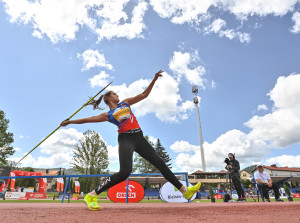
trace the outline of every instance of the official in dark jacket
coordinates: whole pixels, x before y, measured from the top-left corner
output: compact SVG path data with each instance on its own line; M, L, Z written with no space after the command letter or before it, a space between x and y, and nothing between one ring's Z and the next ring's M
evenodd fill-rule
M239 169L240 171L240 166L239 161L235 159L235 155L231 153L228 154L229 161L227 164L227 166L225 168L229 171L229 175L233 183L234 187L237 192L239 199L238 197L238 201L246 201L244 191L241 185L240 178Z

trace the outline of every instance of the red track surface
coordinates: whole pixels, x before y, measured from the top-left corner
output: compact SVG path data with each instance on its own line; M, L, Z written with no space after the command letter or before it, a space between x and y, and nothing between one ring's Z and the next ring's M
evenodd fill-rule
M220 223L227 222L233 223L250 222L278 222L282 223L287 222L300 222L300 202L268 203L257 202L239 203L202 203L146 203L126 204L108 203L102 204L102 211L89 211L85 205L86 204L70 203L59 204L55 203L0 203L0 219L1 223L6 223L53 222L57 223L80 222L124 222L129 223L136 222L143 223L154 222L152 223L161 222L165 223L168 222L198 222Z

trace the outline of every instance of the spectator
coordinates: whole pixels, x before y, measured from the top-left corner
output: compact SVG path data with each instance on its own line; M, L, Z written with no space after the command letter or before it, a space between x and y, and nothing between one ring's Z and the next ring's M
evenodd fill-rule
M280 192L282 196L286 196L286 195L285 191L283 187L281 187L280 190Z
M254 175L254 176L258 184L259 189L261 189L264 197L268 202L270 202L270 198L268 192L271 188L274 191L275 195L275 200L278 202L282 202L284 201L280 199L279 187L278 187L277 183L273 183L268 173L264 171L262 164L257 165L257 170Z

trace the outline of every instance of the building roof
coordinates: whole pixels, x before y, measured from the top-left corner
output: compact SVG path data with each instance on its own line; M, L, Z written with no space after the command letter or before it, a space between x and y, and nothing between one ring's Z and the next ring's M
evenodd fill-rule
M288 166L284 167L277 167L276 164L272 164L274 165L268 166L263 165L263 168L271 170L280 171L285 171L296 172L300 172L300 168L292 167L286 167ZM254 172L256 169L253 171Z
M39 172L44 176L57 175L58 173L58 171L56 170L49 170L49 171L47 174L46 171L37 171Z

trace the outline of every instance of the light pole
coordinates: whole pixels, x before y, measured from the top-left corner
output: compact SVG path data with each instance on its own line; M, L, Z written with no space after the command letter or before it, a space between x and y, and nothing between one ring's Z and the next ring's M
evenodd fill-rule
M199 108L199 101L197 95L198 91L198 87L196 85L192 87L192 93L196 94L195 95L194 99L193 100L194 103L196 107L197 112L198 124L199 131L200 145L201 158L202 164L202 168L205 173L206 169L206 166L204 154L203 141L201 127L200 119Z

